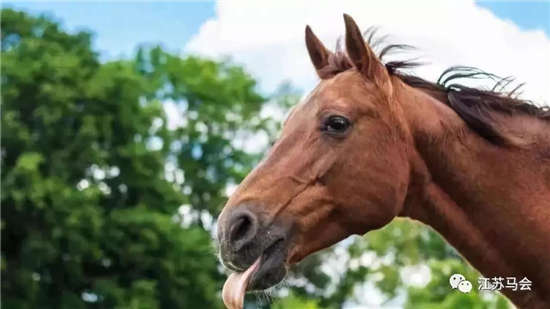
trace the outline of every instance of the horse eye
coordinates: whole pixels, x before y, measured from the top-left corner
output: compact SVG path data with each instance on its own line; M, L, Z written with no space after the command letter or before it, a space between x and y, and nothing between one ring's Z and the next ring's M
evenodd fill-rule
M329 133L336 134L340 134L345 133L350 126L350 121L346 118L342 116L333 115L333 116L328 117L325 121L322 128L322 131Z

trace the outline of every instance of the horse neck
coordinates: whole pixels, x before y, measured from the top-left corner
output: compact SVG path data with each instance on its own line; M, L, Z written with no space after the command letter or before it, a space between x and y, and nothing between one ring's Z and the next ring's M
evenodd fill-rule
M411 180L402 215L415 219L429 225L441 234L475 267L486 277L499 277L516 276L518 280L525 277L539 285L532 288L539 293L514 292L510 289L503 291L518 305L533 307L550 305L550 266L542 260L550 251L550 229L547 223L550 218L550 186L548 178L550 169L541 172L534 159L522 152L493 145L472 131L456 113L443 103L422 91L409 87L398 80L396 90L396 101L401 105L410 133L412 148L410 152L411 170Z

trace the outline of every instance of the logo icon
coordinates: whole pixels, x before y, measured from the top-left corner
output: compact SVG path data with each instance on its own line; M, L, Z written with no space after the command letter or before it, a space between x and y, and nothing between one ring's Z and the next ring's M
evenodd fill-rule
M465 280L465 278L463 275L459 274L454 274L450 277L449 281L452 289L457 289L460 282Z
M463 293L469 293L472 289L472 285L469 281L465 280L464 280L460 282L458 286L458 290Z
M452 289L458 289L460 292L465 293L469 293L472 289L472 283L467 280L466 280L464 276L460 274L454 274L449 278L449 282Z

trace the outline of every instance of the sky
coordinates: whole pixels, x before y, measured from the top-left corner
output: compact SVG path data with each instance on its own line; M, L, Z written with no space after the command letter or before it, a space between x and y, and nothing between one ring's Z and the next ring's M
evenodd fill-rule
M45 14L61 22L65 29L71 31L88 30L94 33L94 47L100 51L102 60L106 60L132 56L139 44L148 43L160 44L172 51L177 52L181 50L190 39L199 29L202 23L215 16L215 2L131 2L113 1L109 2L99 1L91 2L75 1L71 2L55 1L4 1L3 7L9 7L26 11L36 15Z
M342 12L346 12L353 16L362 28L374 25L379 26L383 34L389 34L400 43L408 43L418 47L418 52L414 56L429 64L414 73L431 80L436 79L440 72L450 65L472 65L503 76L514 75L518 80L527 82L526 93L530 99L544 103L550 102L550 55L550 1L397 1L340 1L320 2L313 8L304 2L279 0L269 2L249 1L175 1L139 2L119 1L112 2L96 1L5 1L2 6L25 10L33 14L44 14L54 17L69 31L88 30L94 33L94 46L103 61L132 56L139 44L159 44L170 51L184 55L191 53L221 59L228 56L235 62L242 65L260 81L260 91L271 94L284 81L289 81L305 93L316 85L317 78L308 59L303 40L303 30L307 22L328 46L332 47L343 32Z

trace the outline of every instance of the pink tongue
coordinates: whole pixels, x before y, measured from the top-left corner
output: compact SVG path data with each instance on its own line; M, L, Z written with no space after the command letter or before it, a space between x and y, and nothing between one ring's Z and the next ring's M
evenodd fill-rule
M224 303L228 309L243 309L244 298L248 284L254 272L259 268L260 262L260 256L247 270L242 273L233 273L229 276L224 285L222 293L222 297Z

